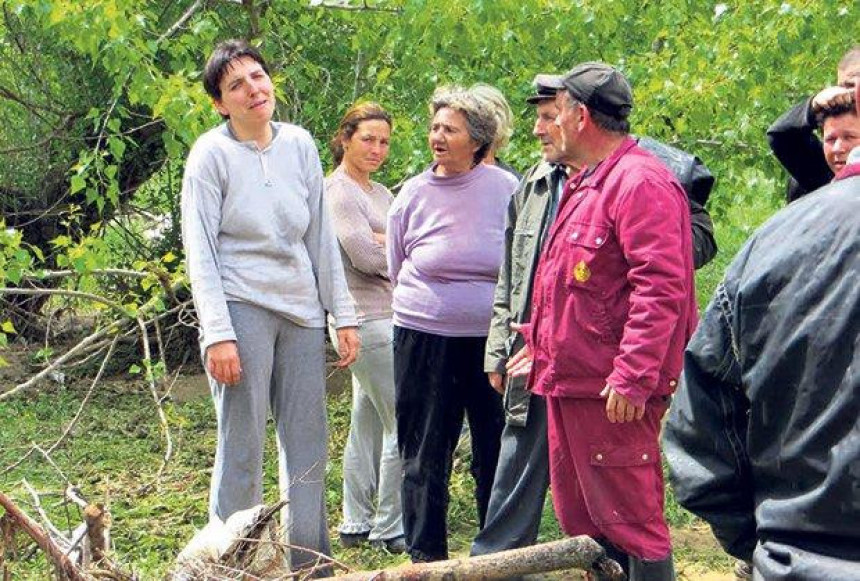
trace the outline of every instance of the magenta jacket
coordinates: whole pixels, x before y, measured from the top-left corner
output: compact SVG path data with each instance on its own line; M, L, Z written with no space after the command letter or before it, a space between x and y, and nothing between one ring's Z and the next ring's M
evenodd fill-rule
M697 323L691 241L690 211L682 186L663 164L628 138L590 174L587 167L566 184L557 220L551 229L535 278L531 321L524 332L535 356L528 384L536 393L558 397L597 398L607 382L638 406L651 396L672 394L682 370L684 349Z

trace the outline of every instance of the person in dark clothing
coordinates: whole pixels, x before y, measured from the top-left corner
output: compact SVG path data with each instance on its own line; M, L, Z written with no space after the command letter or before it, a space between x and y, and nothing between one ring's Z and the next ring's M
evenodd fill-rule
M780 211L755 233L730 266L687 349L683 382L675 397L664 432L664 448L676 497L682 506L706 520L727 553L753 564L753 578L767 581L860 580L860 436L860 349L860 289L858 285L860 225L860 148L855 148L833 182Z
M822 111L835 105L846 103L851 94L851 90L860 79L860 44L847 51L840 61L837 70L837 86L825 88L814 96L799 103L784 114L771 125L767 132L768 142L774 154L789 174L790 178L787 189L787 201L791 202L811 191L818 189L833 179L833 172L828 166L823 154L821 142L814 132L817 127L816 115Z

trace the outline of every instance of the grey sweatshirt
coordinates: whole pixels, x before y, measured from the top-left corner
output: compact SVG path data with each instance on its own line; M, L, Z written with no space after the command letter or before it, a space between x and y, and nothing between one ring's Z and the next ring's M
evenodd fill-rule
M226 123L203 134L192 147L186 165L181 196L182 234L194 302L201 325L201 346L203 350L213 343L236 339L227 308L228 300L261 306L304 327L325 327L325 310L334 315L336 328L357 325L355 310L347 288L336 238L328 220L323 200L323 174L315 143L308 132L294 125L273 122L273 140L265 149L259 150L255 142L238 142Z

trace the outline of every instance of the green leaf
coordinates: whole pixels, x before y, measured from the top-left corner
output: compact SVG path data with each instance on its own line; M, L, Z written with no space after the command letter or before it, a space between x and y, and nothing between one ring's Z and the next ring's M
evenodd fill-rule
M12 322L8 320L3 322L0 326L0 328L3 332L13 334L17 333Z
M132 375L136 375L141 373L142 369L140 366L136 364L132 364L129 368L128 373Z
M74 194L78 192L83 189L86 185L86 181L83 176L79 175L73 175L70 181L70 193Z

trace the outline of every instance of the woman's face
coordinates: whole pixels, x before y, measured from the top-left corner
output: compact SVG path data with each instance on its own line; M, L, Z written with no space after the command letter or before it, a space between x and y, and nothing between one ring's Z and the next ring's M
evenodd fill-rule
M232 123L242 127L252 127L267 123L271 120L274 110L275 100L272 82L260 63L249 57L241 57L230 62L220 82L221 98L215 101L216 108L222 115L229 116Z
M449 175L468 171L474 165L474 154L481 146L468 134L466 118L462 112L444 106L436 112L431 123L428 139L429 145L434 157L434 161L438 164L438 174L443 175Z
M343 144L344 153L343 162L349 167L363 174L369 174L376 171L380 167L387 157L389 149L391 127L386 121L378 119L360 121L355 131L349 139L344 139Z

